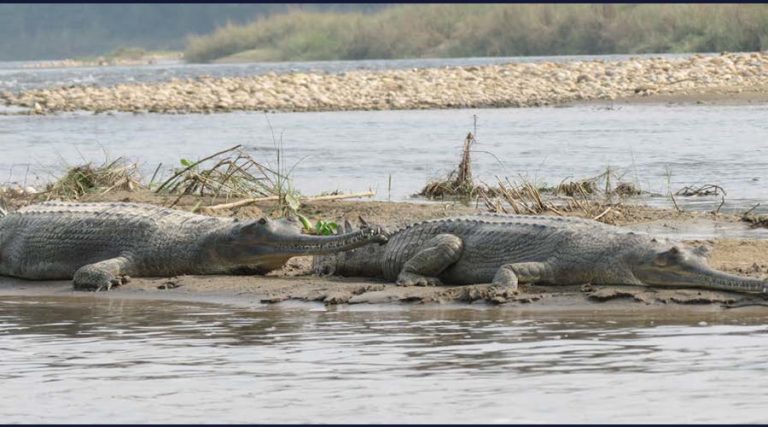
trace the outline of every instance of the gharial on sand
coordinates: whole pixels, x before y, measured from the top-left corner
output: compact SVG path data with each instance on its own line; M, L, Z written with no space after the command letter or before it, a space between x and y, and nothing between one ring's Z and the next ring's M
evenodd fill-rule
M736 276L713 269L707 265L707 249L703 246L691 249L673 241L627 230L588 219L564 217L486 214L473 216L428 220L410 225L387 234L388 242L384 245L368 245L352 251L313 258L313 269L316 273L346 276L381 277L404 285L421 285L494 283L506 291L517 288L518 283L568 285L588 283L610 285L636 285L666 287L686 287L754 293L768 293L768 281Z
M280 268L291 257L300 255L325 254L351 249L373 242L382 242L384 238L379 229L369 228L336 236L313 236L302 234L299 222L288 219L276 221L265 218L243 221L231 218L210 217L146 204L130 203L85 203L45 202L0 216L0 275L39 280L74 278L75 289L93 290L108 289L125 281L127 276L170 276L182 274L262 274Z

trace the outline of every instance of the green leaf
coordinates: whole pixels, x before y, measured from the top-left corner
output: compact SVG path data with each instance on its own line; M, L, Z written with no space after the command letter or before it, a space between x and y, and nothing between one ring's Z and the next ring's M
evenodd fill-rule
M310 221L304 216L300 214L297 214L298 219L299 219L303 226L305 230L309 231L313 228Z
M182 158L181 160L180 158L180 162L182 166L187 167L191 166L193 163L190 161L186 159Z
M316 230L318 234L323 235L333 235L338 228L338 226L336 223L322 220L319 220L316 225Z

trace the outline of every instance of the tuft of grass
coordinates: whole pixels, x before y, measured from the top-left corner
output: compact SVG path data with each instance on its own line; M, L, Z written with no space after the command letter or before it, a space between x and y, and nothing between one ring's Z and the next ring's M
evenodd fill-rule
M67 170L63 177L48 185L43 195L48 199L56 198L68 200L76 200L86 194L97 192L105 193L117 189L132 191L142 188L137 163L131 163L120 157L113 161L96 166L90 163L73 167Z

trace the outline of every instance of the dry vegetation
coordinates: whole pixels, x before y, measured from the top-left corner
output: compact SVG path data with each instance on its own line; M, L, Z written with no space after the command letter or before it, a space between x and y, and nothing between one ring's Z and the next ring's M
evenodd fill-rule
M150 193L158 196L151 199L168 207L174 207L184 198L194 197L196 201L190 210L208 213L216 210L237 208L258 202L274 202L276 211L282 214L297 212L303 202L308 201L370 197L375 194L371 191L349 194L327 194L307 197L302 195L293 187L290 171L286 171L280 161L281 150L278 150L278 166L273 169L253 158L238 145L193 162L185 159L181 159L181 167L173 170L167 178L159 177L162 164L158 165L148 183L140 176L137 163L128 161L122 157L97 166L89 163L68 168L61 178L57 179L39 191L30 187L24 189L17 185L0 186L0 209L12 210L31 203L49 200L59 200L74 201L93 196L104 196L110 193Z
M643 193L634 183L624 181L613 171L609 168L604 172L594 177L573 181L564 180L554 187L539 187L524 178L519 182L497 177L497 186L476 183L472 175L471 148L476 141L472 132L465 138L460 163L444 180L439 180L428 182L418 195L429 199L469 201L482 202L490 212L525 214L553 213L557 215L575 214L600 220L608 220L607 213L614 209L618 209L629 198Z
M70 168L63 177L48 185L46 189L41 195L48 200L55 199L75 200L86 194L94 192L101 192L105 193L117 189L132 191L141 187L138 167L135 163L131 163L120 157L113 161L97 166L90 163Z
M630 53L757 51L768 48L768 4L507 4L437 5L396 5L373 14L351 13L325 13L296 11L260 19L248 25L226 25L210 35L190 38L184 56L189 62L206 62L236 54L251 60L272 60L383 59L421 57L458 57Z
M224 214L234 214L244 206L267 203L273 204L269 211L279 215L297 214L304 203L375 196L372 191L348 194L324 194L309 197L303 196L292 187L290 174L281 165L271 168L253 158L238 145L193 162L182 159L180 168L171 171L170 176L158 179L161 164L148 182L139 175L137 165L122 158L95 166L90 163L69 168L62 177L49 184L41 191L29 188L0 186L0 215L28 204L46 200L107 200L110 193L137 193L139 200L210 214L220 211ZM645 193L634 184L624 180L610 168L596 176L578 180L564 180L554 187L540 187L526 179L513 180L497 176L497 185L477 184L473 178L471 153L475 138L471 131L465 138L459 164L445 180L429 182L418 195L430 199L461 201L464 205L484 206L488 211L500 213L574 215L609 223L618 223L639 209L634 198ZM724 202L725 191L717 184L684 187L675 193L669 192L668 196L675 205L678 214L683 213L675 201L674 194L685 197L708 196L722 196L722 203L711 213L717 216ZM768 227L768 216L752 214L758 205L734 218L750 223L754 227Z
M450 172L446 179L429 182L425 186L417 195L431 199L457 198L466 199L473 198L483 192L488 190L486 187L475 184L472 174L471 167L471 147L476 141L472 133L469 132L464 142L461 159L457 169Z

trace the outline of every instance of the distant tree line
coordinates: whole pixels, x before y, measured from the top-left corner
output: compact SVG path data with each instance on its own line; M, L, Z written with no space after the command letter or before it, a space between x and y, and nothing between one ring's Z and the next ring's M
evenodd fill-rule
M208 36L191 37L184 56L191 62L208 62L227 57L248 60L296 60L375 59L426 57L509 56L581 54L747 51L768 50L768 4L430 4L391 6L372 13L300 10L260 17L250 23L225 25Z
M103 54L121 47L137 47L153 50L179 50L184 48L188 35L208 33L227 24L247 23L259 17L291 10L322 11L367 11L381 9L378 5L322 4L318 5L308 4L295 5L277 4L0 4L0 60L59 59Z

